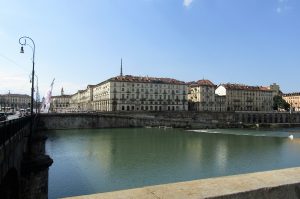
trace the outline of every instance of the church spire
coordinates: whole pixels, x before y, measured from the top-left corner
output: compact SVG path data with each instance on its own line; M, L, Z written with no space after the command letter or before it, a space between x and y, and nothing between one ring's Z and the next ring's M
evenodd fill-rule
M63 97L64 93L64 90L62 86L61 90L61 94Z
M120 76L124 76L123 75L122 62L122 57L121 59L121 65Z

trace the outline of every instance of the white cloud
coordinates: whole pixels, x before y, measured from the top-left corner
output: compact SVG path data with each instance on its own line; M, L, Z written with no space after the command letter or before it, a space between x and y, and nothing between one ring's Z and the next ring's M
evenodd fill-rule
M281 7L277 7L276 10L277 13L281 13L282 12L282 8Z
M189 7L193 1L194 0L183 0L183 4L185 7Z
M286 11L291 9L291 7L287 4L289 4L289 0L277 0L277 6L275 11L279 14L280 14Z

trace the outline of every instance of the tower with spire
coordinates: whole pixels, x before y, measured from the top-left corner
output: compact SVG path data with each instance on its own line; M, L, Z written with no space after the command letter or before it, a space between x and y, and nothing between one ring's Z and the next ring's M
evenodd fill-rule
M120 76L124 76L123 75L122 62L122 57L121 60L121 65L120 72Z
M62 86L61 91L61 96L65 95L64 94L64 90Z

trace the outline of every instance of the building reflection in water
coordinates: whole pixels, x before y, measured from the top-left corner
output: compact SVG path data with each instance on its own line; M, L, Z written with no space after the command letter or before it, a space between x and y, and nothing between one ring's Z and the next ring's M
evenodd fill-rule
M215 156L216 162L216 166L219 170L219 172L223 173L225 172L227 168L228 154L228 142L226 140L222 139L220 139L216 144L216 152Z
M154 128L150 129L104 129L70 130L57 131L48 133L47 152L54 160L54 164L50 167L49 176L49 199L75 195L79 195L138 187L204 178L280 168L300 165L300 160L298 156L300 149L300 144L281 138L231 135L225 134L214 134L184 131L180 129L161 129Z

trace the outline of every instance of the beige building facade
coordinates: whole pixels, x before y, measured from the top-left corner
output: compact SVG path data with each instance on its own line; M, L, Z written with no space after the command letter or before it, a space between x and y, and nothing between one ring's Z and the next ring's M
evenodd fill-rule
M216 104L215 93L216 85L215 85L209 80L204 80L204 79L196 82L192 82L188 83L189 85L189 89L188 98L190 105L189 109L190 108L191 110L200 111L216 111Z
M92 107L93 93L93 87L95 86L91 85L88 85L86 89L84 90L82 90L78 91L78 106L80 110L85 111L92 111Z
M52 96L52 100L50 108L51 106L51 111L56 112L67 112L69 110L70 106L70 100L71 96L69 95L62 95L60 96Z
M1 111L15 110L26 109L31 107L31 98L29 95L23 94L15 94L7 93L9 94L0 95L0 107Z
M225 97L225 101L224 106L220 109L227 111L273 111L273 98L276 92L269 87L257 86L250 86L238 84L227 84L223 84L219 85L215 92L218 97Z
M215 111L218 112L225 112L227 110L226 107L226 96L222 95L224 96L222 96L215 94Z
M70 103L71 95L65 95L64 92L63 87L61 90L61 95L59 96L53 96L51 97L51 101L50 110L54 112L69 112L70 110Z
M78 92L75 93L70 96L70 109L73 113L73 111L78 111L79 109L79 99L78 95L79 96Z
M297 93L291 93L285 94L283 95L283 99L288 103L289 103L292 108L293 111L300 111L300 94L299 92Z
M92 107L94 111L175 111L188 110L187 96L188 88L184 82L169 78L144 77L127 75L122 77L122 75L108 79L108 80L98 84L93 87Z

